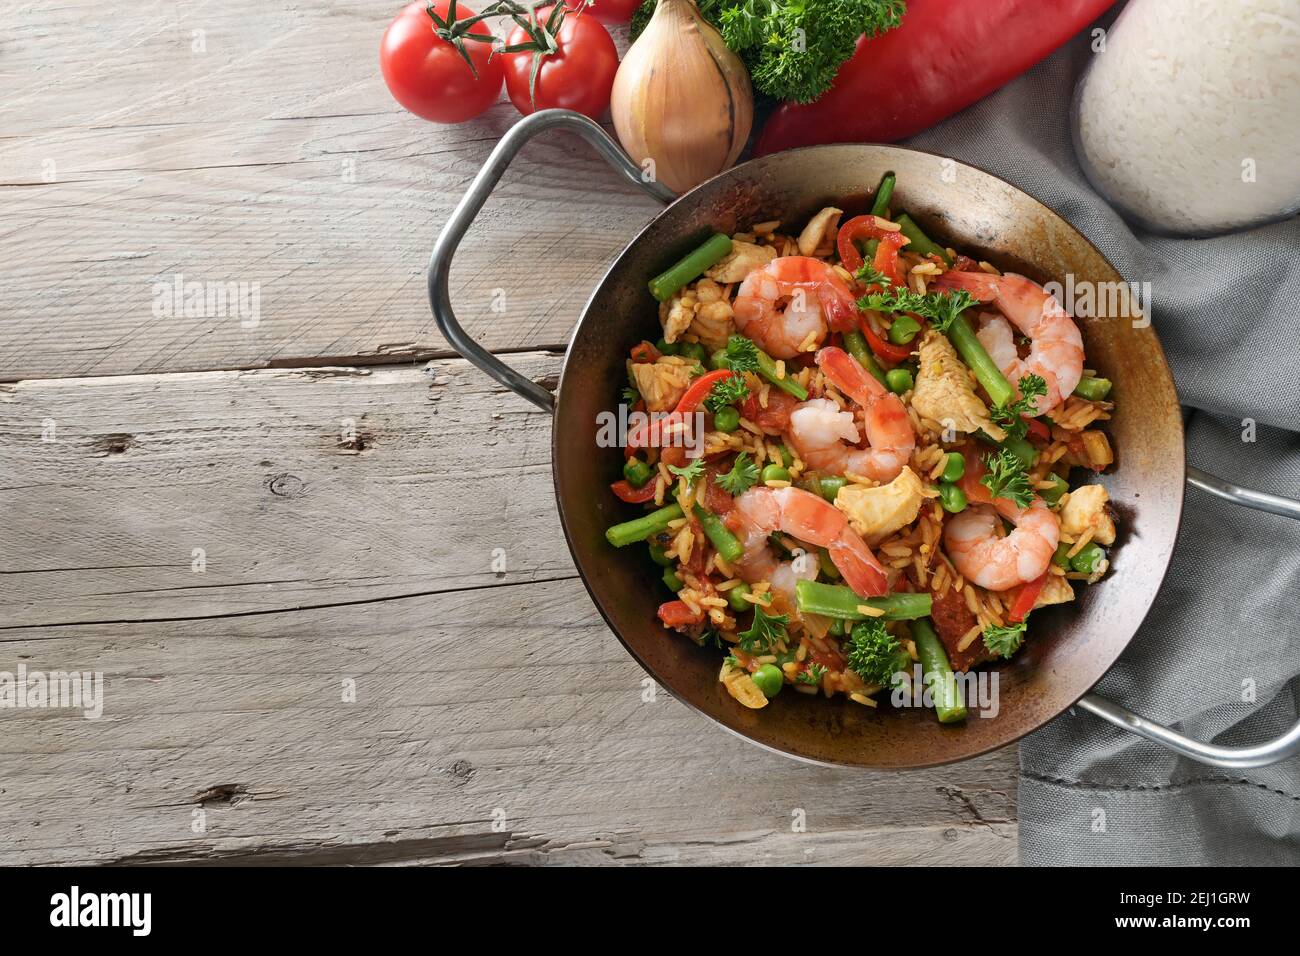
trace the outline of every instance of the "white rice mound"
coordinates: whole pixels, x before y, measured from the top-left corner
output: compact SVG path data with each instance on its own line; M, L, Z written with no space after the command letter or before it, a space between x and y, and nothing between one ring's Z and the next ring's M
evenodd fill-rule
M1300 2L1291 0L1132 0L1106 38L1106 50L1098 53L1080 86L1075 131L1080 159L1094 185L1121 209L1157 231L1190 234L1218 232L1277 217L1300 207Z

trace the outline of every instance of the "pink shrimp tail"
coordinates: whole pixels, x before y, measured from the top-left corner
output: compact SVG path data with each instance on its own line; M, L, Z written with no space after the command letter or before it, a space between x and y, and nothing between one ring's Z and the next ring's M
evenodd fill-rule
M882 394L888 394L887 390L848 353L840 348L831 346L823 348L816 353L815 362L829 380L842 392L848 395L864 407L870 407Z
M945 290L964 289L980 302L993 302L998 296L998 276L980 272L949 272L939 275L931 285Z
M887 576L884 568L858 535L846 526L845 531L827 548L832 561L843 577L847 585L858 595L864 597L884 596L888 591Z

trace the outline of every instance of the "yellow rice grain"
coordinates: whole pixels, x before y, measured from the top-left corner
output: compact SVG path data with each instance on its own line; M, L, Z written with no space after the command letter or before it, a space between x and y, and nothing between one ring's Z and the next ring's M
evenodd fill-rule
M1001 275L1001 272L989 262L982 260L978 262L978 267L984 272L995 275Z
M983 630L980 624L976 624L965 633L957 643L958 652L967 650L974 641L979 637Z
M1078 538L1067 553L1067 557L1073 557L1089 544L1094 534L1095 529L1089 528Z
M761 235L771 235L779 228L781 224L780 220L769 220L752 226L752 231L756 236Z
M869 617L879 617L885 614L884 610L860 603L856 608L857 612Z
M787 480L771 479L764 481L764 486L771 488L786 488L791 487L792 482Z
M775 363L775 377L779 380L785 379L786 375L786 368L784 360L777 360Z
M855 692L850 694L849 693L849 698L855 702L865 706L874 708L878 706L875 700L860 693Z
M747 431L759 436L763 435L762 430L752 422L743 417L741 417L738 424Z

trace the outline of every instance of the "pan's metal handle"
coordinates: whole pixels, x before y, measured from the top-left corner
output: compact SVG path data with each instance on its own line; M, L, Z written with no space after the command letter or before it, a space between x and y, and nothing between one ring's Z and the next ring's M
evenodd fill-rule
M664 203L674 200L675 194L659 183L645 181L642 172L600 126L582 114L570 110L548 109L529 115L514 125L501 139L444 226L434 245L427 273L428 294L436 325L455 350L490 376L548 412L554 410L554 398L551 392L512 369L469 336L457 321L449 300L448 281L452 258L463 236L511 161L527 141L544 130L558 128L575 133L585 140L626 179Z
M1140 716L1096 694L1088 694L1078 702L1078 706L1122 728L1142 736L1197 762L1230 769L1244 769L1271 765L1300 753L1300 722L1276 739L1255 746L1227 747L1200 742ZM1191 485L1225 500L1254 509L1300 520L1300 502L1238 486L1188 466L1188 481Z

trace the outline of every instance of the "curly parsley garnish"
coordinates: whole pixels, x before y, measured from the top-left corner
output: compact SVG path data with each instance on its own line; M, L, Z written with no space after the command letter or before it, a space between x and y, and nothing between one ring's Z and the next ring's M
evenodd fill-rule
M1028 425L1022 416L1034 417L1036 408L1035 399L1046 394L1047 389L1046 382L1041 376L1032 373L1022 376L1018 384L1021 397L1004 405L995 405L990 410L990 417L1010 435L1017 438L1023 438L1027 432Z
M865 262L854 274L856 279L864 285L876 285L886 289L890 288L891 283L888 277L876 270L871 262Z
M756 372L759 366L758 351L757 345L749 339L740 335L731 335L728 340L725 351L729 368L738 375L742 375L747 372Z
M709 394L704 400L705 407L711 412L716 414L722 408L742 400L748 396L749 390L744 378L738 373L715 383Z
M716 480L718 485L730 494L737 496L743 493L757 483L760 473L758 467L749 457L747 453L742 452L734 460L730 471L718 475Z
M1002 626L990 625L983 633L984 644L989 651L1004 658L1009 658L1021 647L1027 628L1027 621L1023 621L1017 624Z
M979 481L988 489L994 498L1007 498L1021 507L1027 507L1032 503L1034 496L1024 465L1016 455L1009 450L1003 449L998 452L984 457L984 463L988 471Z
M752 626L747 630L737 633L739 648L753 656L772 652L777 643L786 639L789 620L788 615L770 615L759 605L754 605Z
M911 658L895 638L887 632L883 621L875 618L855 625L850 634L847 653L848 665L864 682L890 687L896 682L898 672L907 670Z
M828 668L822 664L813 663L805 670L798 673L795 678L796 682L813 686L820 685L822 678L826 673Z
M688 465L681 467L669 465L668 467L670 472L685 479L689 485L693 485L697 481L703 476L705 468L705 462L703 457L692 460Z
M905 287L897 287L889 291L869 294L858 300L859 308L888 312L904 312L916 314L928 320L936 330L946 333L962 312L976 303L976 299L966 290L945 291L921 294Z

